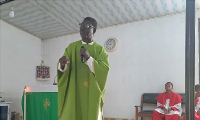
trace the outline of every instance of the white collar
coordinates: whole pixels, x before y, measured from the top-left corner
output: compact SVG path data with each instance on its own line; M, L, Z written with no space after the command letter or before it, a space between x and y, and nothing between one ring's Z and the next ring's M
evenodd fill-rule
M83 42L82 40L82 44L94 45L93 44L93 42L89 43Z

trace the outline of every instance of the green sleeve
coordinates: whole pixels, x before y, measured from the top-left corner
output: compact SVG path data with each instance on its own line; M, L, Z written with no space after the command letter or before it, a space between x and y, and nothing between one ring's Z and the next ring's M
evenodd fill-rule
M58 110L59 114L62 113L63 104L65 99L64 100L65 96L66 88L68 80L69 71L70 65L67 65L67 68L65 72L60 72L62 71L57 70L57 78L58 94ZM67 56L65 57L69 58L69 46L68 49L67 47L63 56ZM57 64L57 69L58 67L59 61Z
M109 67L108 56L106 52L102 46L99 54L97 58L95 59L94 60L94 65L95 77L97 81L99 89L100 89L100 92L103 92L105 88L106 83L109 70Z
M57 82L58 84L63 81L60 81L60 79L64 73L65 72L62 72L58 70L57 71ZM63 56L66 56L69 60L69 53L68 55L69 50L70 49L66 48L64 53ZM57 63L57 67L58 69L59 62Z

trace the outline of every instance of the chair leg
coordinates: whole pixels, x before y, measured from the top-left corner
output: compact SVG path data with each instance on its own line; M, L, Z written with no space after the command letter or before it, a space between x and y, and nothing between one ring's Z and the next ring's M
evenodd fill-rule
M138 120L138 107L135 107L135 120Z
M143 117L141 117L141 120L143 120Z
M135 115L135 120L138 120L138 115Z

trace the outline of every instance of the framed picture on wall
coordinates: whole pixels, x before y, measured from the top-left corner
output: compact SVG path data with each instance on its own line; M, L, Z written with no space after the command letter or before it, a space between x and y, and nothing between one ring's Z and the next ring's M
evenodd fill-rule
M36 80L49 80L50 78L50 67L44 66L36 66Z

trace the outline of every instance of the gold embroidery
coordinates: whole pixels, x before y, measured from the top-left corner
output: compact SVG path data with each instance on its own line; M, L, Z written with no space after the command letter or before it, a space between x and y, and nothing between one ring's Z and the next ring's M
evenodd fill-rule
M46 100L44 102L44 107L48 113L48 109L47 109L49 105L50 107L50 102L46 97Z
M84 84L87 88L89 86L88 83L89 82L84 82Z

